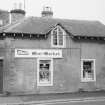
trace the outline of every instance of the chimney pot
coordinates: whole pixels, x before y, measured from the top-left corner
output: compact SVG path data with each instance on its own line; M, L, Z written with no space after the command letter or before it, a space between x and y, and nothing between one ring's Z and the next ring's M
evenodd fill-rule
M49 18L53 17L53 10L52 12L51 7L47 7L49 6L45 7L44 6L42 13L42 17Z

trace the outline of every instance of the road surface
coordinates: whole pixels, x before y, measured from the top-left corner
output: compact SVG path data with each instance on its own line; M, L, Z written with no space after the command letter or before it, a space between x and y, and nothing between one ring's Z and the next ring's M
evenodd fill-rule
M64 99L58 100L53 100L41 101L37 101L33 102L35 101L31 102L18 103L12 104L7 103L9 104L2 104L5 105L105 105L105 97L101 97L103 98L91 98L77 99L73 100L69 99L64 100L66 99L62 100Z
M95 100L97 99L91 99L93 100L89 99L87 100L78 100L74 101L76 100L70 101L63 101L59 102L61 101L57 102L51 102L47 103L37 104L38 105L105 105L105 99L99 99Z

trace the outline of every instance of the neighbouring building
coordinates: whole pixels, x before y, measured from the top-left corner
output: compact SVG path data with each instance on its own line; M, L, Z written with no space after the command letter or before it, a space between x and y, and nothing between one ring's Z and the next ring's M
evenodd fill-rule
M1 10L0 8L0 27L2 27L13 23L22 19L23 17L24 19L25 14L25 10L23 9L22 4L21 2L16 2L18 3L14 3L14 5L13 9L9 11L5 10Z
M12 10L11 15L11 24L0 28L0 93L8 92L12 94L39 94L54 93L77 92L81 90L88 91L92 91L105 90L105 25L97 21L76 20L62 19L57 19L53 18L53 14L52 10L47 6L42 12L42 17L25 17L25 11L21 10Z
M9 24L9 12L5 10L0 10L0 27L5 25Z

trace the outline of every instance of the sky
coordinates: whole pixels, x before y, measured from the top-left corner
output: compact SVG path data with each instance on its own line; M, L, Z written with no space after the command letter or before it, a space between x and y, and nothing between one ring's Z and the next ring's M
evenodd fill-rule
M103 23L104 25L105 23L105 0L25 0L25 8L27 15L27 16L31 16L40 17L41 15L41 11L42 11L44 6L50 6L52 9L54 14L53 17L56 18L72 19L85 20L97 20ZM19 4L17 3L22 2L24 4L24 0L0 0L0 9L3 9L8 10L10 11L13 7L14 9L14 3L15 3ZM24 7L24 5L22 6Z

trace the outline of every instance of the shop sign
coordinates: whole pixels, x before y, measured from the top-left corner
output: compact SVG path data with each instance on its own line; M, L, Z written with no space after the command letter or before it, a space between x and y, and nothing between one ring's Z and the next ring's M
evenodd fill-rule
M62 58L62 50L48 49L50 50L46 49L15 49L15 57L21 57L25 58L23 57L28 58L33 57L31 58L38 57L44 57L57 58Z

